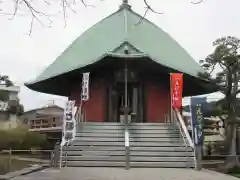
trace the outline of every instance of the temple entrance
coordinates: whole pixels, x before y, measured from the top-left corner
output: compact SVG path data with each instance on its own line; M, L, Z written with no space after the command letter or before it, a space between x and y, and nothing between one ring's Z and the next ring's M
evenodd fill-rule
M124 83L117 83L112 87L111 87L108 94L109 94L109 98L108 100L109 104L108 109L108 122L116 122L123 123L125 119L124 114L125 101L127 101L127 105L129 109L128 116L129 123L130 122L143 122L143 94L141 91L141 86L137 83L128 83L127 88L127 94L125 91L125 87Z

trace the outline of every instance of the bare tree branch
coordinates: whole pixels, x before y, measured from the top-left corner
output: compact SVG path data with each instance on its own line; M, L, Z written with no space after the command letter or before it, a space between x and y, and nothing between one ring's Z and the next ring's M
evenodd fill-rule
M87 7L87 5L84 0L81 0L82 4L86 7Z
M38 9L34 7L33 2L32 0L13 0L14 6L14 8L13 13L0 12L0 15L9 15L11 16L10 20L14 19L15 15L19 15L20 4L22 8L23 5L31 15L30 26L29 33L27 34L31 35L34 22L36 21L44 27L51 27L52 22L51 17L52 19L52 15L44 12L43 10L38 10ZM44 0L33 1L35 2L42 2L48 5L53 5L51 4L60 2L61 11L63 14L64 24L65 28L67 24L67 9L71 10L73 13L77 13L76 12L72 7L72 5L76 5L77 1L81 2L85 7L95 7L92 5L90 5L85 2L85 0L61 0L57 1L45 0ZM47 19L47 23L43 21ZM7 3L8 0L6 0Z
M146 8L145 12L140 21L135 24L138 25L142 23L142 22L145 18L149 10L149 8Z
M199 4L203 2L203 0L199 0L195 2L193 1L190 2L193 4Z
M28 0L23 0L20 2L23 2L26 6L30 12L32 16L31 22L30 26L29 35L31 35L34 22L36 20L44 27L50 27L50 26L52 22L48 15L35 9L30 3ZM49 25L47 25L47 26L43 24L39 17L39 16L43 16L47 17L49 21Z
M15 16L19 8L19 0L15 0L15 6L13 15L11 19L13 19Z
M151 12L158 14L163 14L163 12L159 12L154 10L148 3L147 0L144 0L145 6L146 4L147 10L153 11Z
M93 5L87 4L86 5L85 0L81 0L82 4L86 7L96 7ZM75 1L77 0L73 0ZM102 1L104 0L100 0Z
M138 25L142 23L142 22L145 18L148 12L150 11L157 14L165 14L162 12L158 12L153 9L148 3L147 0L144 0L144 4L147 6L145 7L146 9L143 16L142 17L140 21L135 24Z
M72 11L73 13L77 13L76 12L73 8L73 4L75 6L78 1L86 7L94 7L93 5L87 4L88 0L34 0L36 1L30 0L13 0L14 4L14 8L13 13L0 12L0 14L5 15L12 15L11 19L12 19L17 15L19 15L19 11L20 5L22 6L24 5L31 14L32 18L31 19L29 34L31 34L34 22L35 21L39 22L42 26L47 27L51 27L52 22L51 17L53 15L51 15L40 10L34 7L33 2L40 2L44 3L49 6L55 3L56 3L61 6L60 7L62 13L63 13L64 24L65 28L67 24L67 11L68 9ZM143 0L144 3L146 7L146 9L142 18L136 25L142 23L142 22L145 18L148 12L150 11L156 14L165 14L162 12L156 11L154 7L149 4L148 0ZM193 4L199 4L204 1L202 0L194 0L190 2ZM48 24L43 23L43 17L47 18L48 22ZM9 1L10 0L5 0L5 2ZM101 1L105 1L103 0L98 0Z

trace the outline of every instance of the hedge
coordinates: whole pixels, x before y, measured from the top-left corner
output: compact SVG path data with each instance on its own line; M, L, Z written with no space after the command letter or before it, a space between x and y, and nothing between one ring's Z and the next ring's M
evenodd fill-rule
M47 140L47 139L46 135L41 134L33 132L29 132L28 129L20 128L18 126L18 128L6 130L0 130L0 150L6 149L25 150L33 148L37 149L41 149L46 146L46 145L50 143Z

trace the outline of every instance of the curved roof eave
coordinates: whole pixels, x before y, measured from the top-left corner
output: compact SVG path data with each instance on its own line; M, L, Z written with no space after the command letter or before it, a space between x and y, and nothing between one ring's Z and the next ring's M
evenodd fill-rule
M108 56L122 58L140 58L145 57L149 58L155 62L161 65L166 67L171 68L171 67L166 66L163 64L159 63L159 61L158 61L154 58L149 55L144 53L132 54L123 54L117 53L110 52L106 53L97 59L93 61L89 64L86 64L73 69L63 73L60 73L52 77L44 78L46 79L36 80L29 81L23 84L28 87L33 84L45 81L46 80L48 80L57 76L65 74L74 70L79 69L88 65L94 64L95 63ZM188 74L190 75L194 77L196 77L196 75L192 74ZM179 71L184 73L186 72L184 72L180 70L174 69L177 71ZM200 77L197 78L201 79ZM187 74L189 73L186 73Z
M79 66L78 68L70 69L69 71L63 72L62 72L51 77L44 78L39 80L35 80L29 81L25 83L23 84L28 87L29 85L41 82L47 80L48 80L57 76L65 74L74 70L79 69L88 65L93 64L96 62L97 62L102 59L108 56L108 53L106 53L104 54L94 61L91 62L91 63Z

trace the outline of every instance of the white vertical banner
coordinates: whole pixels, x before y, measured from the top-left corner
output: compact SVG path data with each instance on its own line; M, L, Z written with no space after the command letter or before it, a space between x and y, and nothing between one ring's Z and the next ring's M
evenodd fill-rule
M85 101L89 100L89 80L90 74L88 71L87 73L83 73L82 82L82 87L81 100Z
M76 134L76 126L75 111L76 113L75 101L67 101L64 112L64 115L62 125L63 123L62 130L62 139L61 146L60 159L60 166L61 168L62 158L62 150L63 146L67 145L72 142L75 138Z
M63 142L69 142L73 140L74 140L75 136L74 132L76 131L76 124L75 113L76 109L75 105L75 101L68 101L65 108L63 122Z

